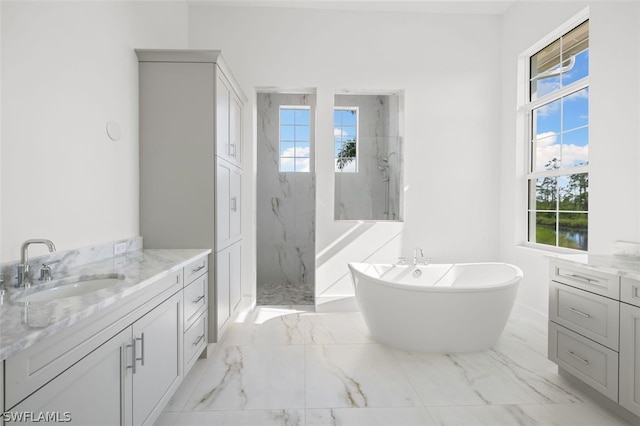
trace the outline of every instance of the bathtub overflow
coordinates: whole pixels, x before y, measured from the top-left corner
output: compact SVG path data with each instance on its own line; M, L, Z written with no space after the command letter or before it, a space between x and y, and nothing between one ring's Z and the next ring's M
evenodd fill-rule
M413 276L416 277L416 278L421 276L422 274L422 273L421 269L416 268L413 273Z

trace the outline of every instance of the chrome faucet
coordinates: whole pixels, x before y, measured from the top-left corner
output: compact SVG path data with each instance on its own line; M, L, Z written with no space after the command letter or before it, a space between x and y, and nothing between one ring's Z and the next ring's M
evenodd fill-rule
M418 247L417 246L414 250L413 261L413 265L417 265L420 260L421 262L424 258L424 254L422 249Z
M32 244L43 244L47 246L50 252L54 252L56 249L54 244L52 241L45 239L29 239L24 242L21 247L21 258L20 263L18 266L18 274L17 278L16 287L29 287L31 284L29 272L28 255L28 247Z

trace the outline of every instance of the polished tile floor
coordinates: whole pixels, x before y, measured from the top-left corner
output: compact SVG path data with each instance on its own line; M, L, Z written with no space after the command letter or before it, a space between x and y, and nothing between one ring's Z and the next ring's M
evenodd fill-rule
M521 321L510 320L498 344L492 349L480 353L458 354L422 354L393 349L377 343L371 338L359 313L317 313L306 311L311 307L258 306L256 310L235 322L224 340L209 358L198 361L158 420L157 425L260 425L314 426L335 425L355 426L364 425L473 425L502 426L520 425L601 426L630 425L597 404L558 375L554 364L546 360L546 335Z

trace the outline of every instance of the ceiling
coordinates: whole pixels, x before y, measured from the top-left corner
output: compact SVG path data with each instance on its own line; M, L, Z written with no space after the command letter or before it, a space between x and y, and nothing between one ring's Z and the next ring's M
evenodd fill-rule
M212 4L224 6L249 7L279 7L336 10L355 10L389 12L447 13L455 14L502 14L518 1L532 1L530 0L495 0L491 1L481 0L348 0L344 1L330 0L185 0L190 4Z

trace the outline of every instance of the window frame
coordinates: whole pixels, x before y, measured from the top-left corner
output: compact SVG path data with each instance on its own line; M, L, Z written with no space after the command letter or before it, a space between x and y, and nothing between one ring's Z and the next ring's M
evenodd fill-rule
M333 111L333 126L334 132L337 127L335 121L335 111L355 111L356 120L355 129L355 133L356 153L354 159L355 164L353 171L346 170L338 168L337 163L338 158L335 153L336 152L335 139L335 133L334 136L334 172L337 173L351 174L355 174L359 173L359 169L360 133L359 125L360 119L359 106L334 106Z
M534 110L587 88L590 92L589 75L591 71L591 66L587 76L570 84L531 101L531 58L545 48L589 20L589 9L586 8L566 22L519 56L518 65L519 70L518 87L518 117L517 132L523 148L522 165L517 167L522 171L522 198L521 211L523 215L522 238L523 246L551 252L587 254L588 250L558 246L559 221L556 217L556 238L555 245L546 244L535 242L536 225L530 226L532 213L538 212L543 213L552 211L531 208L531 197L536 195L530 193L530 186L539 179L547 177L558 177L575 175L583 173L589 174L589 164L548 170L535 170L536 142L533 126L533 120ZM558 201L553 212L557 214L575 212L566 210L560 210ZM590 211L588 206L585 214L589 217ZM591 127L591 119L586 127ZM591 102L589 98L589 112Z
M311 145L312 147L311 122L311 106L307 105L279 105L278 112L278 173L311 173L312 158ZM309 141L305 142L309 145L309 157L299 157L295 155L297 139L295 138L291 141L284 141L288 143L292 141L294 149L294 155L285 157L282 156L282 145L283 141L282 136L282 126L281 115L283 110L306 110L309 115L309 123L307 126L309 129ZM307 170L297 170L297 159L308 159L309 163ZM293 160L293 170L282 170L282 159L289 159ZM294 124L294 130L295 128L295 122Z

